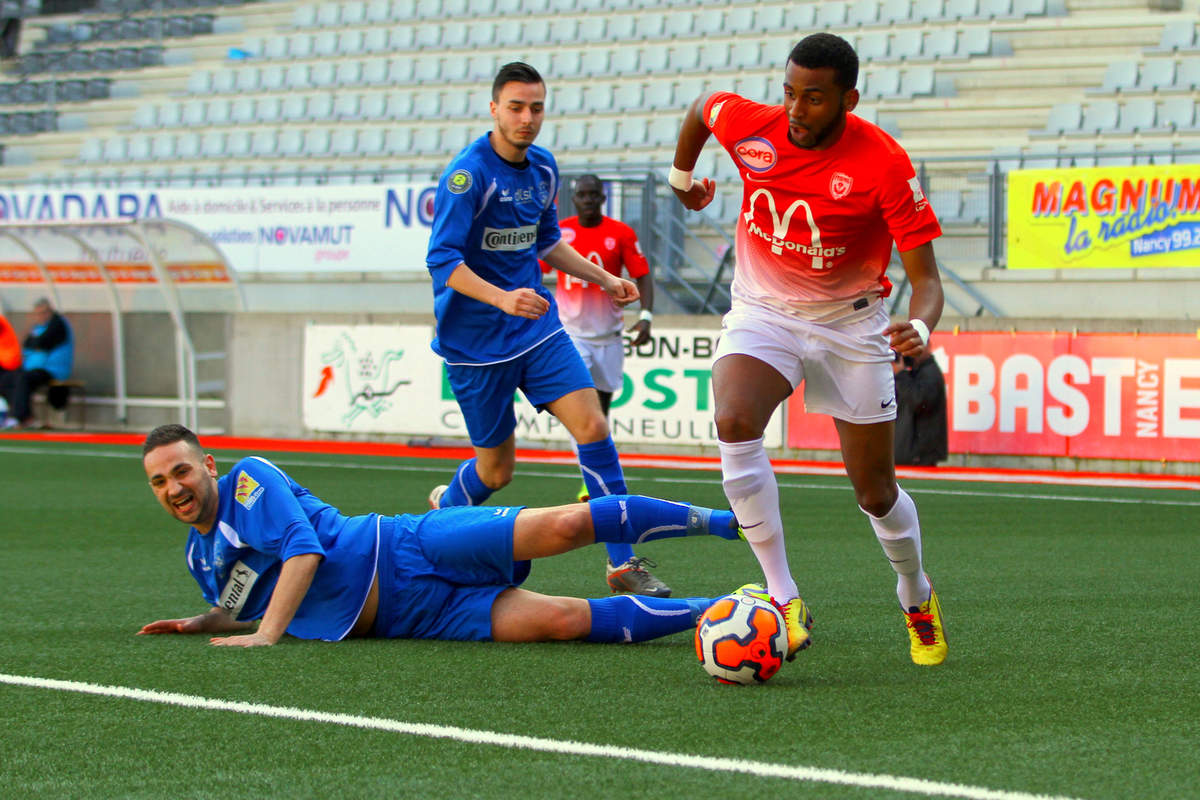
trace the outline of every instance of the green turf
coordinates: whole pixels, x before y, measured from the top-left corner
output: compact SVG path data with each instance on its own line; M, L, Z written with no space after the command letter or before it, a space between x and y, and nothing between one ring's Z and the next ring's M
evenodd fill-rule
M244 651L208 647L204 637L134 637L133 632L151 619L194 614L206 608L183 564L184 533L153 501L135 449L0 441L0 575L6 600L0 672L616 746L917 778L1001 790L1095 798L1197 797L1200 692L1194 612L1200 565L1195 555L1200 501L1194 492L910 481L923 521L927 565L943 600L951 648L948 663L935 669L912 666L892 589L894 578L842 478L781 477L793 569L816 618L815 645L764 687L717 686L697 666L688 633L637 646L472 644L406 641L284 642L274 648ZM0 685L0 795L17 797L418 796L509 798L741 796L844 798L903 797L903 793L459 743L392 733ZM300 482L348 512L421 510L430 485L445 480L450 463L279 453L273 458ZM653 543L639 550L660 562L657 572L681 594L716 595L760 576L744 544L690 539ZM603 594L603 551L595 548L537 563L527 586L538 591L585 596ZM629 471L630 487L648 494L724 506L719 477L711 472ZM579 477L566 468L528 465L496 500L542 506L571 499ZM217 453L226 468L239 454Z

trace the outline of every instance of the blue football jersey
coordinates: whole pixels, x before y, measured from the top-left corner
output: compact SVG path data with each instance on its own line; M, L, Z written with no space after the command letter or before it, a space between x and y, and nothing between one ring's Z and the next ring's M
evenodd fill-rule
M261 619L266 610L284 561L294 556L315 553L323 556L311 585L286 632L294 636L309 639L341 640L348 634L360 613L375 576L378 552L378 515L348 517L310 493L265 458L252 457L241 460L218 483L219 512L216 525L205 535L191 528L186 545L186 563L208 603L225 609L239 620Z
M558 166L549 151L535 145L527 149L527 163L520 168L500 158L490 146L488 134L470 144L452 160L439 179L434 202L434 217L426 264L432 275L437 326L433 349L449 363L478 365L503 362L518 357L562 328L552 294L543 285L538 259L561 241L555 201L559 186ZM523 287L534 289L550 303L550 310L536 321L509 315L495 307L460 294L445 285L450 275L462 262L487 282L507 291Z

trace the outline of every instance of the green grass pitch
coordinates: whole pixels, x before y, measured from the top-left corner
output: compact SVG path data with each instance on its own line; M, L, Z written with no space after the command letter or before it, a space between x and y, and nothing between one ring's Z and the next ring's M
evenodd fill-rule
M549 739L964 785L961 796L1050 795L1091 798L1182 798L1200 794L1200 677L1196 620L1200 499L1196 492L908 481L923 522L927 567L942 596L951 650L941 668L914 667L893 592L894 577L843 478L780 477L792 569L815 616L814 645L763 687L718 686L697 665L689 633L634 646L566 644L522 645L368 640L331 644L286 639L273 649L209 648L205 637L133 636L149 620L197 613L206 608L183 563L184 530L154 503L135 448L0 441L0 582L5 600L0 673L116 686ZM0 797L340 797L632 798L713 797L900 798L918 793L497 746L0 683ZM272 457L295 478L346 513L422 511L428 488L449 476L451 462L293 454ZM719 595L761 575L745 544L688 538L640 547L677 594ZM591 548L537 563L526 586L537 591L585 596L604 595L602 548ZM724 507L719 475L713 472L629 470L632 491ZM519 465L516 481L494 501L544 506L571 500L579 474L562 466ZM217 451L222 470L241 454Z

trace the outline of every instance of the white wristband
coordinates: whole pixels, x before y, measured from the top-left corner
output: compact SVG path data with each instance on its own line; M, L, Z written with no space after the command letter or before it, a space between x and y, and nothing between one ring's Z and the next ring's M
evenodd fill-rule
M681 170L672 165L668 175L668 184L674 188L685 192L690 190L695 183L692 176L693 172Z
M653 314L650 310L642 309L639 316L639 320L650 322L653 318Z
M921 338L922 346L926 346L928 343L930 335L930 331L926 323L922 320L918 318L909 319L909 323Z

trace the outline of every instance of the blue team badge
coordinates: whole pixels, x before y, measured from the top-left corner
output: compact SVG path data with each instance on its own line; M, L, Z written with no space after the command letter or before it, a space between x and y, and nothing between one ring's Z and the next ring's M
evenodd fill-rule
M472 178L469 171L460 169L452 173L447 180L447 189L454 194L462 194L469 190L472 184Z
M539 181L537 188L537 192L539 203L544 207L548 205L550 199L549 192L549 185L544 181Z

